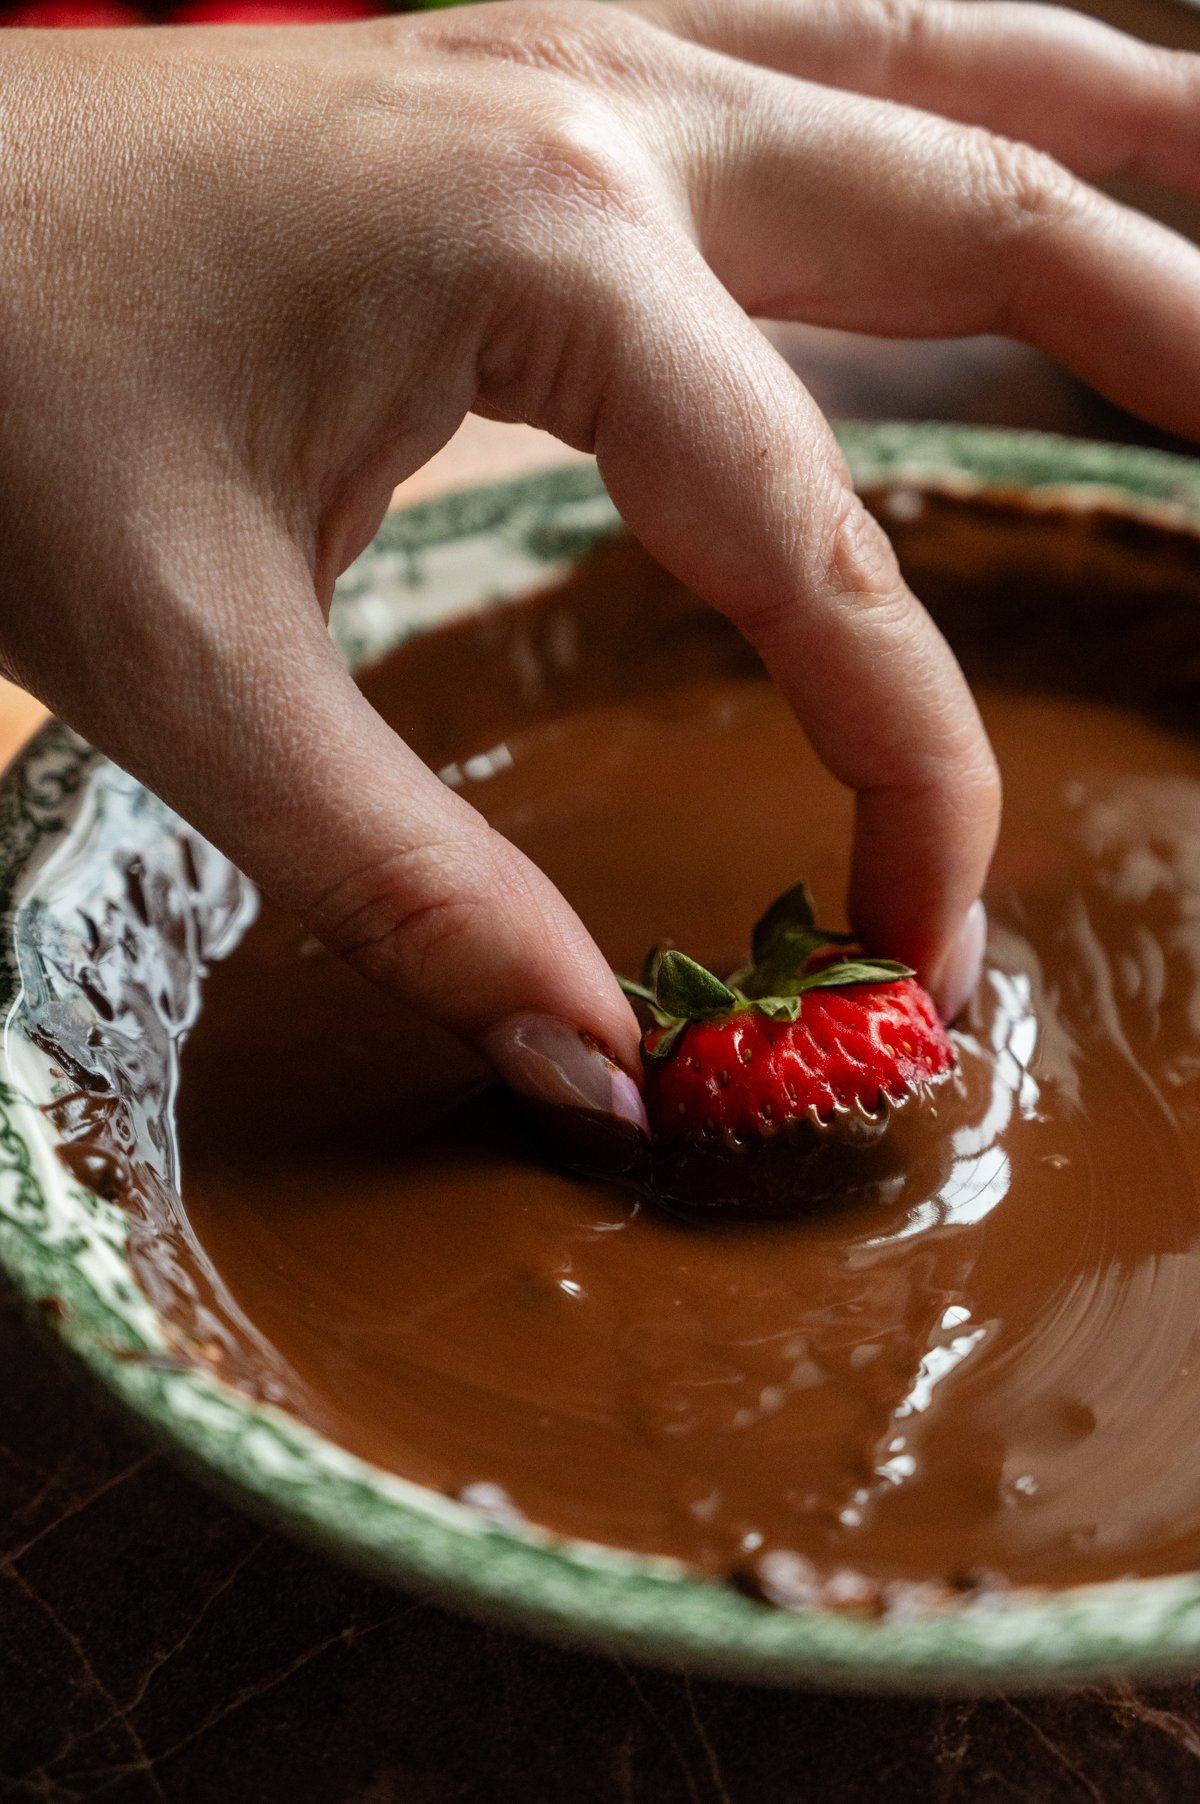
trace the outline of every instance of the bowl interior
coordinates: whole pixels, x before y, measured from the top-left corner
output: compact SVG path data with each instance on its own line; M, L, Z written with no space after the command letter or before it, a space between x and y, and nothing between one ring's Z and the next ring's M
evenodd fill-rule
M180 1042L201 1005L204 966L234 946L254 912L254 893L233 867L134 781L55 724L12 767L0 792L0 877L7 911L0 953L7 1017L0 1096L0 1258L18 1286L103 1383L208 1477L254 1507L375 1571L555 1635L744 1676L895 1688L1061 1680L1101 1671L1159 1669L1193 1660L1200 1645L1200 1581L1193 1575L993 1598L925 1619L867 1622L825 1611L775 1612L672 1565L498 1523L355 1458L263 1399L243 1395L204 1351L202 1322L220 1301L199 1288L189 1300L194 1334L179 1333L179 1310L135 1281L129 1255L137 1225L115 1201L112 1171L62 1161L57 1147L73 1110L121 1108L135 1124L163 1205L186 1234L172 1113ZM932 606L953 613L964 570L973 572L971 608L954 619L959 647L995 642L998 599L1015 574L1067 568L1077 596L1093 563L1135 614L1153 599L1166 632L1187 647L1200 594L1200 465L1158 454L959 428L848 429L845 441L860 483L896 532ZM370 661L428 623L557 583L620 529L593 469L585 467L467 493L394 517L341 584L335 630L352 664ZM1063 609L1061 674L1089 688L1121 680L1110 659L1090 669L1078 653L1081 622ZM1194 704L1195 656L1178 661L1181 703ZM1021 681L1021 645L1013 643L1013 681ZM137 928L127 928L132 884Z

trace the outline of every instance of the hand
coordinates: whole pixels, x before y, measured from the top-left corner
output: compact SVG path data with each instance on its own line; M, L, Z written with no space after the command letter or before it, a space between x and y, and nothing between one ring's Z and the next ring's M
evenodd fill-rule
M483 1048L518 1090L638 1117L635 1023L585 928L543 876L432 775L367 706L331 652L322 617L336 576L373 536L394 485L442 446L468 410L535 423L596 454L617 507L653 554L731 618L756 646L830 770L858 793L850 915L867 943L910 960L951 1010L975 978L983 926L976 900L997 830L997 772L972 701L948 648L901 580L888 544L854 497L827 423L748 318L753 313L907 336L1008 332L1046 349L1113 399L1178 433L1200 434L1200 254L1162 228L1104 199L1071 175L1133 170L1200 193L1200 60L1148 49L1063 11L947 0L640 0L623 8L576 0L500 4L330 28L4 35L3 255L0 261L0 557L3 667L159 792L357 967Z

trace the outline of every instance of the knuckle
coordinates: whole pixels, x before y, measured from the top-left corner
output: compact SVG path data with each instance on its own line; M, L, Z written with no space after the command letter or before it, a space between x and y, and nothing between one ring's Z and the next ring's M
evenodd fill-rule
M966 135L968 170L978 202L1007 239L1013 232L1023 234L1031 228L1056 227L1077 214L1085 191L1081 183L1057 160L1029 145L975 130Z
M506 148L502 181L507 195L521 200L504 208L495 265L499 298L483 333L477 360L481 396L492 404L542 426L579 448L591 449L603 395L628 356L630 343L649 317L645 297L675 249L670 226L650 173L604 105L583 110L544 106Z
M881 37L891 46L899 48L919 47L925 36L930 22L931 7L926 0L872 0L864 24L872 19Z
M446 972L453 974L461 952L484 931L489 910L495 907L494 888L478 861L452 842L429 841L406 848L351 872L305 913L306 926L370 981L401 989L414 997L444 992Z
M640 166L642 158L631 130L612 108L597 100L571 94L544 98L514 138L512 149L514 191L525 202L539 195L558 209L593 220L598 215L611 221L642 216L645 208L645 184Z
M885 533L853 490L846 489L841 494L826 523L820 546L820 575L825 591L840 599L855 599L876 607L909 606L895 554Z
M985 223L985 254L992 261L994 281L985 329L1003 335L1024 336L1030 316L1043 307L1043 275L1054 262L1071 227L1084 220L1099 198L1056 160L1030 146L980 132L969 133L969 162L975 185L972 196Z
M791 581L765 583L755 593L743 593L735 617L739 629L764 657L769 657L773 645L793 634L798 592L818 616L849 607L870 615L879 629L909 619L914 602L903 581L891 543L855 493L848 488L841 491L823 515L813 520L811 527L798 535L793 552L799 563Z
M495 0L488 7L469 7L422 26L431 49L474 64L486 92L495 100L497 72L504 82L498 116L502 121L499 153L508 192L525 209L540 197L594 212L641 211L652 162L643 141L646 97L661 89L663 56L672 53L673 40L653 25L602 0L550 0ZM498 72L487 65L508 65Z

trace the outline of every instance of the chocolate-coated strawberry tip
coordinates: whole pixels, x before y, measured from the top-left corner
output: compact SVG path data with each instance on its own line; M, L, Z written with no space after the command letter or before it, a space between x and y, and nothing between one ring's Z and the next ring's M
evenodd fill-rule
M770 1133L741 1133L734 1129L698 1140L666 1139L651 1143L649 1187L655 1199L675 1212L693 1218L723 1218L746 1221L793 1218L817 1210L869 1202L896 1179L896 1161L889 1156L887 1129L891 1111L881 1110L869 1120L850 1110L823 1123L803 1118L776 1125Z

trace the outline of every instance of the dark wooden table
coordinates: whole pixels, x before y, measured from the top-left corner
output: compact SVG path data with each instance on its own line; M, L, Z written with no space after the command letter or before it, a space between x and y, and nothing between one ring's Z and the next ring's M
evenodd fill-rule
M1118 1683L1045 1698L888 1700L777 1692L644 1670L626 1662L566 1652L478 1625L368 1581L298 1547L215 1499L153 1450L64 1366L0 1291L0 1798L65 1804L102 1797L116 1804L593 1804L974 1804L1016 1799L1022 1804L1179 1804L1200 1796L1200 1682L1136 1689ZM839 413L957 418L1039 426L1109 438L1149 436L1031 354L986 340L948 348L869 344L791 330L779 339L824 405ZM528 435L475 426L409 492L541 459L546 448ZM1096 1L1153 35L1200 44L1200 19L1154 0ZM20 697L0 695L0 740L12 744L33 714ZM1196 231L1200 209L1176 218Z

